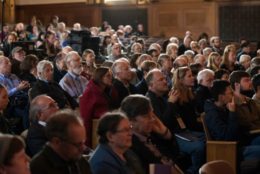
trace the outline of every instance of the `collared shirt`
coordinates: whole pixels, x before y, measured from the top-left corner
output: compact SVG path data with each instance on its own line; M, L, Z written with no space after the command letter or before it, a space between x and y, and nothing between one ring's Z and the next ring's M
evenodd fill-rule
M46 122L42 121L38 121L38 124L43 125L41 126L46 127Z
M70 96L76 99L81 95L82 95L84 91L86 88L88 81L86 78L80 75L75 75L75 74L71 72L67 72L64 77L60 80L59 84L65 91L69 93Z
M0 84L1 84L7 88L8 94L10 96L11 96L18 91L17 86L19 85L20 81L18 77L14 74L7 75L9 76L0 73Z

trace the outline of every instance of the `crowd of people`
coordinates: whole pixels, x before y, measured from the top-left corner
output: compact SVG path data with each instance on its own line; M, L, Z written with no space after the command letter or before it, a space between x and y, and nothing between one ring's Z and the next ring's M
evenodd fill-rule
M64 22L60 22L58 16L53 16L50 23L44 28L39 22L38 18L33 16L29 25L17 23L12 31L8 25L4 26L1 35L3 41L0 55L0 173L15 174L43 174L48 173L63 174L82 173L105 174L142 174L149 173L149 164L156 163L170 165L175 172L191 174L197 174L199 169L206 161L206 140L202 124L199 118L203 113L212 140L238 141L238 161L252 160L258 162L254 169L259 172L260 164L260 43L253 51L250 41L243 39L235 44L223 44L219 36L209 37L207 33L202 33L197 40L190 31L186 31L182 41L176 36L166 39L164 43L146 43L148 37L145 33L142 23L134 29L129 25L121 25L115 30L105 21L101 27L83 28L79 23L75 23L70 31ZM99 43L95 49L88 48L81 51L80 43L74 43L72 35L76 32L84 32L91 38L99 38ZM28 54L25 47L12 44L18 42L34 42L35 54ZM99 138L99 143L97 147L93 147L93 119L99 119L99 123L96 131Z

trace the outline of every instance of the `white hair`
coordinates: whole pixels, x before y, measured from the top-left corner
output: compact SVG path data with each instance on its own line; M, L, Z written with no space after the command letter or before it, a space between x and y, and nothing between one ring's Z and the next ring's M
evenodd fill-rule
M199 72L197 76L197 80L199 85L201 83L203 79L209 75L215 76L214 75L214 71L213 71L209 69L204 69L200 71Z
M44 60L40 61L37 65L37 74L40 78L40 73L44 72L44 71L46 67L47 66L51 66L53 69L53 65L52 62L51 62L47 60Z

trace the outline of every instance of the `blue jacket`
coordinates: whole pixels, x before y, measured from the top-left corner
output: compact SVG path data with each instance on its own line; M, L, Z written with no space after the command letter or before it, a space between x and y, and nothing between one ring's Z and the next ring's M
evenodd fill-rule
M139 161L136 157L132 155L135 155L131 152L131 161L128 161L130 158L125 156L128 162L122 161L119 157L108 145L104 144L100 144L96 149L91 157L89 161L91 169L93 173L94 174L125 174L140 173L140 170L139 172L134 169L133 168L133 164L139 168Z
M231 112L227 109L225 108L221 108L215 105L214 101L210 100L206 101L204 109L206 114L205 119L209 132L211 136L214 140L222 140L231 141L238 140L239 133L238 132L238 117L236 113L235 112Z

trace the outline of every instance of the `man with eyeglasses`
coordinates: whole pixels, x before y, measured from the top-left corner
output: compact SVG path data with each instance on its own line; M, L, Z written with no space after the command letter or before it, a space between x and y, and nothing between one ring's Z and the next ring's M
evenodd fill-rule
M11 72L16 75L19 76L21 72L20 67L21 62L25 59L25 56L26 54L22 47L16 46L18 47L14 47L12 50L11 55L11 60L10 60L12 65Z
M80 117L74 112L70 110L62 110L64 111L59 111L50 118L47 122L45 130L48 141L46 145L37 155L35 155L31 162L30 167L32 174L90 174L91 172L88 161L83 156L83 154L86 149L86 147L84 143L86 139L86 134L84 126L82 121Z
M30 126L28 130L28 133L26 137L26 145L27 143L26 149L27 153L29 156L33 156L41 150L47 141L47 138L45 134L46 121L55 113L59 110L59 108L56 102L50 97L46 95L40 95L35 98L32 101L30 105L30 122L31 122Z

